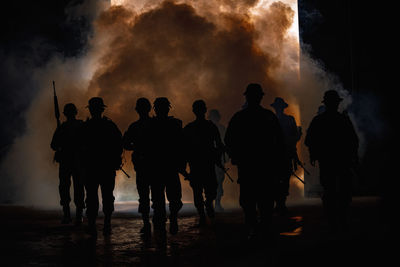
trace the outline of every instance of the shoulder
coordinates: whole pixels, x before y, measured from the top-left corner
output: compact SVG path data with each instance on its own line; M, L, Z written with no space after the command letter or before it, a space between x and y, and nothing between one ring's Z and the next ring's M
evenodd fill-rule
M170 118L169 116L169 120L171 124L178 125L176 126L182 127L182 120L176 118L171 116Z
M310 124L310 128L313 127L320 127L318 126L326 120L326 117L324 113L316 115L313 119L312 119Z
M119 129L115 122L113 122L110 118L106 117L103 117L102 123L103 121L104 125L110 128L115 129L119 131Z
M185 130L189 130L193 128L195 126L195 122L193 121L191 122L189 122L184 128Z
M207 124L212 130L217 131L218 131L218 128L216 124L210 120L207 120Z
M131 123L128 128L128 130L133 130L138 127L139 123L139 121L134 121L136 122Z

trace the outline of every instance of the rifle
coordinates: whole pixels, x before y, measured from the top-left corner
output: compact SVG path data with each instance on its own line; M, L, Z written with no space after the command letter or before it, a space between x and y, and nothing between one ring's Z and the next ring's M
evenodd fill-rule
M55 115L57 123L57 128L59 127L61 123L60 122L60 114L58 100L56 93L55 83L53 80L53 85L54 99L54 103Z
M305 170L304 164L305 163L303 163L299 160L297 160L297 164L302 168L307 175L310 175L310 173L306 168Z
M305 163L301 162L298 156L297 151L295 153L295 159L296 163L295 164L299 165L304 171L307 175L310 175L310 173L306 168L305 170L304 164Z
M126 175L129 180L130 176L121 166L120 169L118 170L120 170Z
M235 182L234 181L231 176L230 176L228 172L229 168L224 168L224 166L220 163L216 163L216 166L223 170L224 172L227 176L231 182Z
M296 175L294 171L293 170L291 174L297 178L298 180L304 184L305 184L305 181L300 178L300 177Z

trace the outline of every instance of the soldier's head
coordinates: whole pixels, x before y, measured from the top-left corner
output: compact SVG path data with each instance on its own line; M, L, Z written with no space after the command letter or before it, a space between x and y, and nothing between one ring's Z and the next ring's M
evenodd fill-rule
M89 100L87 108L89 108L90 113L92 117L101 117L102 114L107 106L104 103L102 98L98 97L94 97Z
M277 113L282 113L284 109L288 107L288 105L284 100L284 99L280 97L276 97L273 103L271 104L270 105L275 109Z
M135 109L140 116L146 115L150 112L151 108L151 104L149 100L146 98L142 97L137 99Z
M197 100L193 102L192 106L192 110L195 115L199 118L199 117L204 118L207 111L206 103L202 100Z
M159 97L157 98L156 98L153 104L154 109L157 117L164 117L168 116L169 110L170 112L171 105L167 97Z
M72 103L69 103L64 106L64 108L63 113L67 119L73 119L75 118L77 114L77 110L76 106Z
M209 111L208 117L211 121L215 122L219 122L221 118L221 116L218 110L217 109L213 109Z
M340 97L337 91L333 90L329 90L325 92L322 103L325 105L327 110L337 110L341 101L344 99Z
M244 93L249 107L250 106L259 105L264 95L263 89L262 88L260 84L254 83L250 83L247 87L245 92Z

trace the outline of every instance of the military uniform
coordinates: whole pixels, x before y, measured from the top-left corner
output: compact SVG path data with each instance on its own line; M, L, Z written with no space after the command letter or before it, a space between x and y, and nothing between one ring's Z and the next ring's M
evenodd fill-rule
M56 151L55 159L59 164L59 185L60 205L63 206L66 219L67 221L69 216L69 205L71 200L70 196L71 178L72 177L74 192L74 201L77 211L78 216L81 216L81 213L85 206L84 201L84 194L85 196L84 188L81 165L80 164L80 154L81 156L80 143L82 140L82 131L83 121L74 119L75 120L68 120L60 125L56 130L51 141L51 148Z
M169 202L170 220L175 223L177 218L177 214L183 205L181 199L182 195L180 178L178 172L184 169L183 146L182 121L173 117L160 118L156 116L153 118L151 134L152 141L151 150L152 159L153 163L151 184L152 206L154 211L153 220L155 228L163 230L165 227L166 217L165 202L165 192Z
M151 126L152 120L149 116L145 118L142 118L130 125L128 129L124 134L123 139L124 148L128 150L133 150L132 157L132 161L136 174L136 183L139 196L139 203L138 212L144 216L148 216L150 212L150 197L151 173L152 163L151 158L150 144Z
M220 210L224 210L223 209L221 205L221 199L224 194L223 184L225 179L225 171L221 168L217 167L216 169L217 185L218 183L217 189L217 193L216 197L215 204L216 209ZM220 136L222 140L224 139L225 135L226 129L223 125L219 123L215 123L219 131ZM225 168L225 164L227 161L227 156L225 152L224 151L221 155L220 159L216 159L220 161L220 165Z
M196 120L185 126L184 131L186 154L190 169L190 184L193 190L194 204L198 211L201 217L204 215L204 205L206 208L207 212L210 217L214 217L213 201L215 200L217 193L217 181L215 164L220 158L222 153L223 147L218 129L215 124L208 120ZM203 197L203 190L205 195L205 203Z
M92 118L87 120L84 125L84 137L86 176L85 184L87 195L86 203L87 205L87 215L90 223L94 223L97 216L99 207L98 188L100 187L102 196L103 212L108 220L114 210L114 197L113 192L115 185L115 179L116 171L121 167L122 141L122 135L116 124L104 116L100 118Z
M225 144L232 162L238 169L238 182L240 185L240 204L244 211L246 223L250 229L255 227L257 220L257 207L259 211L262 223L266 229L269 227L273 210L274 196L279 178L283 175L286 158L282 131L277 118L274 113L258 105L249 105L234 115L230 121L225 136Z
M319 162L320 174L320 181L323 188L323 204L325 211L332 226L335 227L346 222L346 214L350 205L352 196L352 168L358 160L357 152L358 150L358 138L351 121L347 115L334 111L327 110L314 118L308 128L305 143L309 149L311 161L316 160Z
M279 182L279 186L275 197L276 209L279 214L283 214L287 212L286 203L286 199L289 193L290 178L292 174L297 168L298 158L296 145L300 138L301 134L295 120L293 116L287 115L282 111L289 106L281 97L276 97L274 102L270 105L275 108L277 117L282 130L284 136L284 140L287 162L287 171L285 176L283 176Z

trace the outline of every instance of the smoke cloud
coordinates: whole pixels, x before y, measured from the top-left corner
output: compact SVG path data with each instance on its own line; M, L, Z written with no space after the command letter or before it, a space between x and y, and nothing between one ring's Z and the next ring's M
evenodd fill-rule
M267 109L276 96L284 97L289 104L288 113L295 116L298 124L306 128L317 110L325 90L335 88L335 79L331 79L321 67L306 54L300 55L298 36L290 32L297 21L295 8L298 1L290 0L282 2L249 0L233 1L228 0L210 1L155 1L125 1L124 5L106 6L92 2L73 11L96 17L88 46L82 56L74 58L54 57L46 67L34 71L35 80L40 84L41 89L32 102L26 116L27 126L26 133L15 141L1 168L1 175L14 182L11 198L16 203L39 205L58 204L57 177L57 165L52 162L52 152L49 145L56 124L53 116L51 81L55 79L61 108L68 102L75 103L79 111L78 116L82 119L88 118L87 101L92 96L102 96L107 107L105 115L115 121L122 132L138 117L133 108L137 98L146 97L152 101L159 96L168 97L172 103L171 114L183 120L184 125L195 118L190 109L192 102L197 99L204 99L209 109L218 109L222 115L222 121L226 124L232 116L244 104L243 91L249 82L261 83L266 93L263 104ZM136 200L135 179L127 180L120 172L117 177L116 200ZM237 185L225 182L226 200L237 202ZM124 169L133 174L130 158L126 153ZM192 194L184 181L184 200L192 200ZM295 181L292 195L301 195L301 189Z

